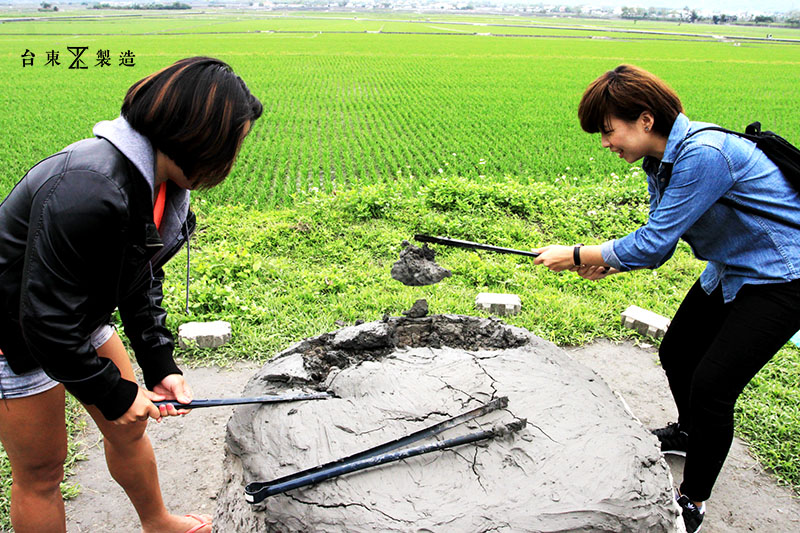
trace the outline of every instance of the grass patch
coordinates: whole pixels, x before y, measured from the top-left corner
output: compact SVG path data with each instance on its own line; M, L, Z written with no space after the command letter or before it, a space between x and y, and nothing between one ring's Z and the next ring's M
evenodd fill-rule
M790 486L796 493L800 493L800 410L800 349L790 344L783 348L773 359L753 380L744 391L736 406L736 428L749 443L753 452L765 467L773 472L780 481Z
M448 281L429 287L406 287L390 278L389 271L401 248L401 242L417 233L447 236L524 249L554 242L600 243L614 234L621 234L643 223L647 214L646 195L640 179L628 176L613 180L606 185L564 186L539 183L524 187L511 183L477 184L461 178L440 178L407 192L408 183L374 185L333 194L318 193L298 198L296 207L265 212L242 206L213 206L209 203L195 202L201 223L193 244L190 317L184 315L185 272L181 258L171 263L165 290L173 328L188 319L231 321L237 341L229 349L245 357L263 359L301 338L333 329L336 321L375 320L387 312L397 316L418 298L427 298L433 312L473 313L476 292L516 292L525 303L522 314L507 320L561 344L578 344L595 337L621 338L632 334L619 327L619 312L628 301L667 315L676 308L685 291L674 282L690 285L702 267L689 256L688 247L680 246L669 271L644 271L595 283L533 267L532 260L505 255L438 247L438 262L455 273Z

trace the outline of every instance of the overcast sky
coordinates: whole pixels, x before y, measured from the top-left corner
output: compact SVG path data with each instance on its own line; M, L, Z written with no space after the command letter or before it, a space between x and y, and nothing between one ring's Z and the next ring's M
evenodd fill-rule
M517 4L521 3L538 4L577 5L619 7L625 6L632 7L651 7L682 8L687 6L698 11L706 10L731 13L736 12L784 12L800 10L800 0L495 0L499 3L506 3ZM0 3L21 4L37 4L41 0L0 0ZM130 0L130 3L159 3L160 0ZM59 0L47 0L57 5ZM101 0L86 0L90 4ZM171 0L160 1L166 4L171 3ZM129 0L114 0L118 2L126 2ZM76 0L71 1L77 4Z
M683 8L687 6L698 11L705 10L733 12L785 12L795 10L800 10L800 0L702 0L586 0L548 0L554 3L568 5L580 5L645 7ZM549 2L547 0L531 0L531 3Z

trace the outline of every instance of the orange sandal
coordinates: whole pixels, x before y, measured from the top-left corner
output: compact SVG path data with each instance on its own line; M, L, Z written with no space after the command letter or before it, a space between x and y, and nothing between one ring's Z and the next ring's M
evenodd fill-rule
M188 514L184 516L187 516L196 520L201 523L189 529L184 533L195 533L199 531L207 526L211 526L212 525L210 521L208 522L204 519L196 515L192 514Z

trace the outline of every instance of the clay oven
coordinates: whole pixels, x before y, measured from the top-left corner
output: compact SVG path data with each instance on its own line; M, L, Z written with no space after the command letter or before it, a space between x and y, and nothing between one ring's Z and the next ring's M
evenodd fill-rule
M393 317L343 329L299 342L272 359L251 379L244 392L249 396L325 388L337 396L329 400L239 407L228 424L225 465L228 476L218 495L215 532L555 532L568 531L659 532L678 531L671 476L654 437L640 425L596 374L570 358L564 351L522 329L491 319L451 315L437 315L419 318ZM411 433L504 395L509 398L508 407L441 435L457 434L525 418L528 424L521 431L504 437L415 457L350 474L267 498L257 506L244 501L244 486L249 482L270 480L343 457Z

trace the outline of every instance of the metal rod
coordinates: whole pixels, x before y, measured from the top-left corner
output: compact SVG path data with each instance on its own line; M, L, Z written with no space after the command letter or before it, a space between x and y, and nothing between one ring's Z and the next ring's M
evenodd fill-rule
M417 234L413 238L420 242L431 243L463 248L484 250L501 253L521 255L531 257L538 257L538 253L534 252L501 247L461 240L438 236L430 236L422 234Z
M263 403L279 403L310 400L328 399L333 396L327 392L322 393L316 393L289 395L279 395L255 397L243 398L219 399L206 399L194 400L187 404L183 404L175 400L166 400L153 402L157 407L166 406L170 404L174 405L176 409L192 409L210 407Z
M339 467L347 463L359 461L403 447L420 440L436 435L465 422L484 415L490 412L507 407L508 403L508 397L500 397L480 407L453 417L403 437L376 446L349 456L267 482L254 482L247 485L245 490L247 499L253 503L250 499L269 486L286 483L298 478L307 477L326 470Z
M526 421L522 419L498 428L494 428L419 446L380 454L349 462L283 482L269 484L254 494L249 491L250 485L246 488L246 500L251 503L258 503L270 496L275 495L298 488L319 483L323 481L349 473L432 452L488 439L500 435L504 435L515 432L525 427Z
M450 418L406 436L390 441L337 460L276 479L269 482L255 482L248 485L248 487L257 490L259 486L270 484L281 483L340 465L347 462L359 460L405 446L428 437L434 436L455 426L486 414L495 410L507 407L508 403L508 397L502 397L488 403L483 406Z

